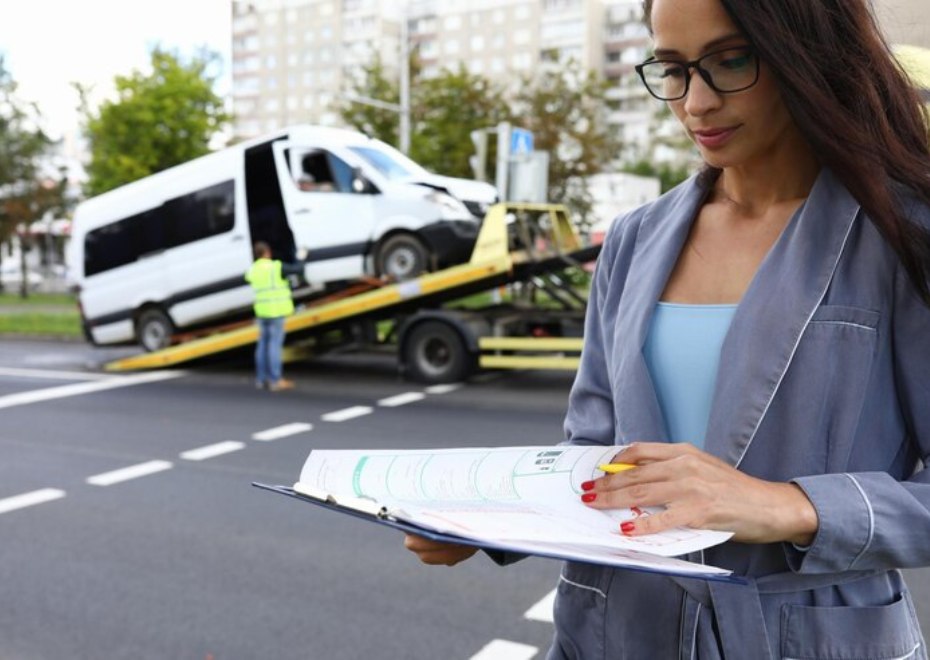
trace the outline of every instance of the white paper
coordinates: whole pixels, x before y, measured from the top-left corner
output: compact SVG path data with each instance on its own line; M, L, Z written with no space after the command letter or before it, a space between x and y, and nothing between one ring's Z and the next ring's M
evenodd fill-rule
M659 569L673 566L698 573L728 573L721 569L676 560L662 561L725 542L732 533L678 528L654 535L627 537L620 532L620 523L657 512L661 508L602 510L590 509L580 501L582 482L604 475L596 466L608 462L618 453L619 447L546 446L433 450L313 450L303 468L296 490L328 492L337 502L350 497L373 501L386 508L392 517L433 530L472 539L501 542L528 552L554 550L582 559L598 560L608 556L640 566Z

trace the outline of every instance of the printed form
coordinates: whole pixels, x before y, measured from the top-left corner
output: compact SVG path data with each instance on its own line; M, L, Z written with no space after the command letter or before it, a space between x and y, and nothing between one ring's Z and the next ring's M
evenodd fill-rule
M680 528L653 535L629 538L620 532L621 522L657 513L661 508L594 510L581 503L581 483L604 475L596 466L612 461L619 447L548 446L542 447L469 448L438 450L315 450L310 453L294 490L318 498L322 495L347 506L373 504L382 514L432 530L471 539L500 542L530 553L552 551L570 554L578 559L602 560L606 555L633 565L708 573L729 573L722 569L670 559L721 543L732 537L732 533Z

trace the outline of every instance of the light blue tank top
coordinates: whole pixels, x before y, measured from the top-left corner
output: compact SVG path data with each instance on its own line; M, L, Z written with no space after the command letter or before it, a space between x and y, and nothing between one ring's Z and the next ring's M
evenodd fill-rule
M737 305L691 305L659 302L655 310L643 349L644 356L672 442L689 442L703 449L718 368L721 348L736 309Z

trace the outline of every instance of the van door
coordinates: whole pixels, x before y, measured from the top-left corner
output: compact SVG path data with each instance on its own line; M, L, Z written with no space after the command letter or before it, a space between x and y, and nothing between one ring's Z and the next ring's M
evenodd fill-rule
M351 165L328 150L299 145L289 141L280 141L273 144L276 166L287 217L294 236L298 254L306 260L306 277L311 284L358 278L365 275L365 254L369 247L376 220L374 195L353 190L354 171Z
M227 315L234 311L248 309L251 303L251 291L244 279L244 275L252 261L251 248L244 227L237 227L235 219L235 187L233 179L206 187L167 201L163 207L171 228L170 238L172 246L167 252L169 281L171 290L171 316L179 327Z

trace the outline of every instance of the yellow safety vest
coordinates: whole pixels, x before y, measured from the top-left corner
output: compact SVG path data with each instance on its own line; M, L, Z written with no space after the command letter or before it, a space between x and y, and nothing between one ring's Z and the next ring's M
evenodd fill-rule
M276 318L289 316L295 311L288 281L282 277L282 265L280 261L268 259L258 259L252 265L244 277L253 288L255 294L254 311L256 318Z

